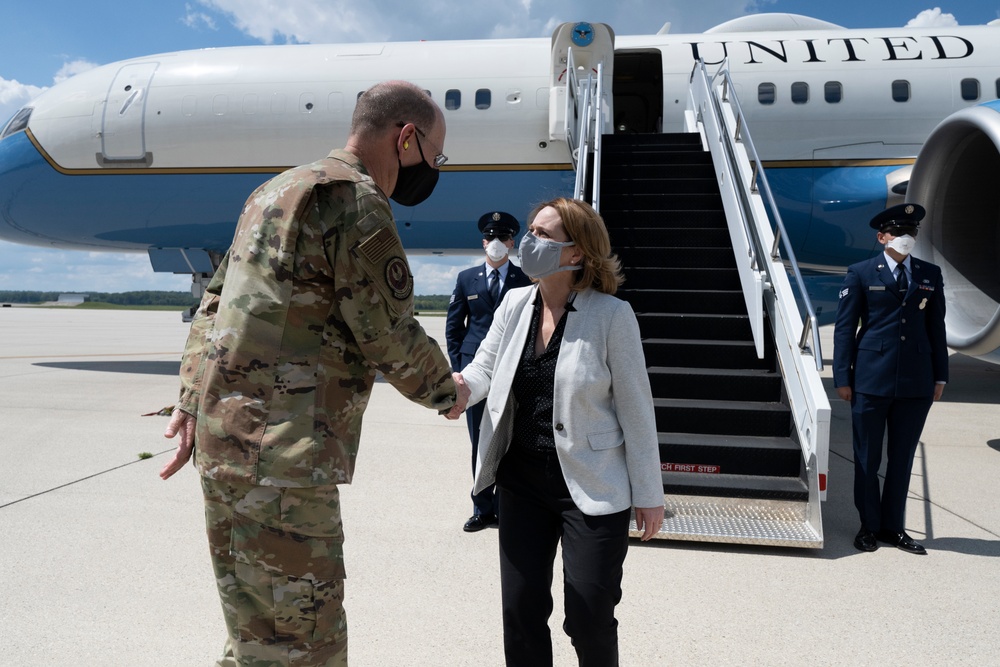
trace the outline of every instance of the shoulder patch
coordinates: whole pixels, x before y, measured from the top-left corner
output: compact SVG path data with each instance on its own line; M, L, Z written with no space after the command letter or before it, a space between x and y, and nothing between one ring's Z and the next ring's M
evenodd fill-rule
M396 245L396 238L387 227L382 227L378 231L364 239L357 245L357 249L371 264L376 264L385 256L388 251Z
M394 297L400 300L408 298L412 292L413 287L413 283L407 263L400 257L396 256L389 259L385 268L385 275L386 281L392 291Z

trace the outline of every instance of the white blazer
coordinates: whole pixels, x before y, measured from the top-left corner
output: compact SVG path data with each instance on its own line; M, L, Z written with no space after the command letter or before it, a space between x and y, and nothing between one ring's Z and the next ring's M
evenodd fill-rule
M554 384L553 433L557 454L569 492L577 507L587 515L608 515L631 507L661 507L664 502L653 402L636 318L629 304L610 295L589 289L578 293L573 303L574 312L569 312L556 365ZM511 387L530 328L538 286L511 289L498 307L490 330L472 362L461 371L472 392L469 405L486 398L476 470L475 494L494 483L499 461L510 446L515 405Z

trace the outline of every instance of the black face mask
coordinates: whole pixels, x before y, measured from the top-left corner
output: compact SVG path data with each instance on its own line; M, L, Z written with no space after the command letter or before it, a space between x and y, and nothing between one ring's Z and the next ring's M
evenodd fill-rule
M430 166L424 157L418 135L414 134L422 160L413 166L403 167L400 160L396 186L390 196L396 202L406 206L414 206L424 201L432 194L439 177L439 170Z

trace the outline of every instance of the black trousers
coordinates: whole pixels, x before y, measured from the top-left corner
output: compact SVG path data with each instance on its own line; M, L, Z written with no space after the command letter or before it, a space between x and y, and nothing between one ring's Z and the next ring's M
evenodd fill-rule
M562 543L565 621L563 628L572 641L581 667L618 667L617 621L613 610L622 597L621 583L628 544L629 510L602 516L588 516L579 510L570 496L555 452L544 454L526 453L514 444L501 462L497 477L497 486L503 511L500 515L499 537L505 654L507 667L547 667L552 665L552 646L548 623L553 607L552 591L553 565L558 543Z

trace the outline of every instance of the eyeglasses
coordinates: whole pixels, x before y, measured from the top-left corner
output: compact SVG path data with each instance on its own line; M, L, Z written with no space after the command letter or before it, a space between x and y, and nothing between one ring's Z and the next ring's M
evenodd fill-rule
M491 241L495 239L499 240L505 243L512 239L512 235L505 233L485 232L484 235L484 240Z
M442 153L438 153L434 157L432 162L435 168L440 168L448 161L448 157ZM414 125L415 130L418 134L417 142L422 158L423 156L422 147L420 143L420 137L424 137L424 140L429 140L426 134L418 127ZM405 127L406 123L400 122L396 125L401 128Z
M885 228L882 232L892 236L897 237L905 235L916 236L917 234L917 229L913 227L890 226Z

